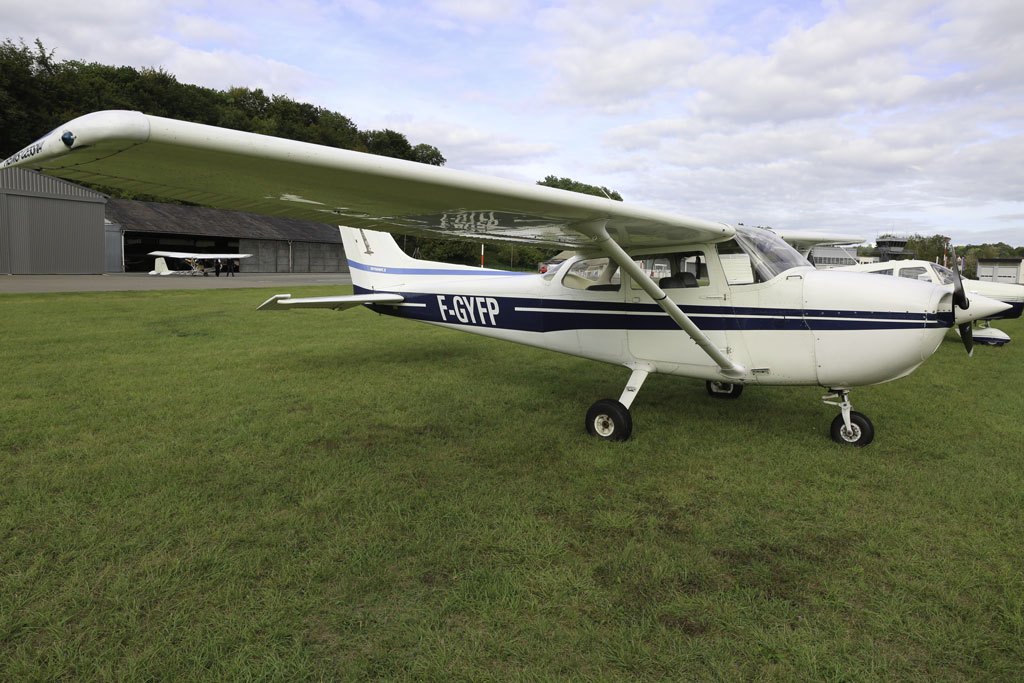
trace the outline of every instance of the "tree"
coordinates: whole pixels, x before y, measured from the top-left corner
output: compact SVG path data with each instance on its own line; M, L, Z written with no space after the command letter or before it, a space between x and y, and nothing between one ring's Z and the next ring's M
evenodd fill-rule
M412 152L412 160L422 163L438 166L443 166L446 162L446 160L438 149L431 145L421 143L413 147Z
M948 237L938 234L927 237L917 234L909 238L906 245L906 249L913 251L918 259L941 263L946 252L946 246L949 241Z
M5 158L58 125L49 106L50 100L48 81L54 68L53 51L47 52L40 41L36 40L36 47L34 51L22 42L18 45L6 39L0 46L0 159Z
M536 182L537 184L560 189L592 195L602 197L606 197L618 201L623 201L621 195L617 192L602 186L589 185L566 177L557 177L553 175L547 175L544 180Z
M361 136L367 150L371 153L401 159L412 160L413 149L404 134L388 129L365 131Z

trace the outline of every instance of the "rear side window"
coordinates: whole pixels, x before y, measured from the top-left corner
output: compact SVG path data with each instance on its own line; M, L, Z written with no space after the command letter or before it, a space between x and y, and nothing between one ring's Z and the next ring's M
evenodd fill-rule
M634 261L662 290L705 287L709 284L705 253L699 251L679 252L669 254L645 256ZM640 290L640 284L631 281L631 288Z

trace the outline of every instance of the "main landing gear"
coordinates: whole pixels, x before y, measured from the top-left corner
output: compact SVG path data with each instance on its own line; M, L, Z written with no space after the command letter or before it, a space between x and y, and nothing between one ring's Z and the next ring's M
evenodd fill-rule
M871 443L874 436L874 428L870 420L863 414L852 410L849 395L849 390L835 390L822 398L824 403L840 407L842 412L833 420L830 431L832 439L838 443L862 447Z
M642 385L653 368L645 367L633 367L633 371L622 394L618 400L612 399L602 399L594 403L587 412L585 425L588 433L592 436L611 441L625 441L631 436L633 425L629 408Z
M619 399L602 399L594 403L587 412L585 426L590 435L610 441L625 441L631 436L633 424L629 408L646 378L653 368L643 367L634 367L633 372L622 394ZM737 399L743 391L743 385L719 381L708 381L705 386L708 394L716 398Z
M709 395L714 398L725 399L735 399L739 398L743 391L744 385L718 381L706 381L706 390Z

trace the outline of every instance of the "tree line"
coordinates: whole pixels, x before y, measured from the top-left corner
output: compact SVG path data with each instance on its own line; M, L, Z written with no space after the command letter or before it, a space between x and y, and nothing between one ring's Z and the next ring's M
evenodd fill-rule
M5 158L66 121L93 111L112 109L137 110L149 114L386 156L440 166L446 161L437 147L427 144L412 145L404 134L391 130L360 130L348 117L318 106L293 100L285 95L268 95L261 90L238 87L220 90L179 82L175 76L160 68L137 69L129 66L114 66L71 60L61 61L37 39L31 48L23 42L16 44L9 39L0 44L0 158Z

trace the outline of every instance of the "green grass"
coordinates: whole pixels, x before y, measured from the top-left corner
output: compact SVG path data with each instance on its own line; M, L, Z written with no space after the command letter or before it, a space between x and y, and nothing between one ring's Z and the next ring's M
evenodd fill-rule
M709 400L700 381L651 377L633 407L637 431L625 445L587 438L582 415L595 399L619 395L628 370L371 314L367 311L256 313L268 291L232 291L2 295L0 304L0 680L25 679L630 679L1020 680L1024 675L1024 325L1020 319L998 325L1018 341L966 357L952 332L934 357L904 381L853 391L854 406L876 422L876 441L865 450L837 446L826 435L836 409L820 404L818 388L748 388L739 401ZM337 292L329 288L302 288L302 296Z

